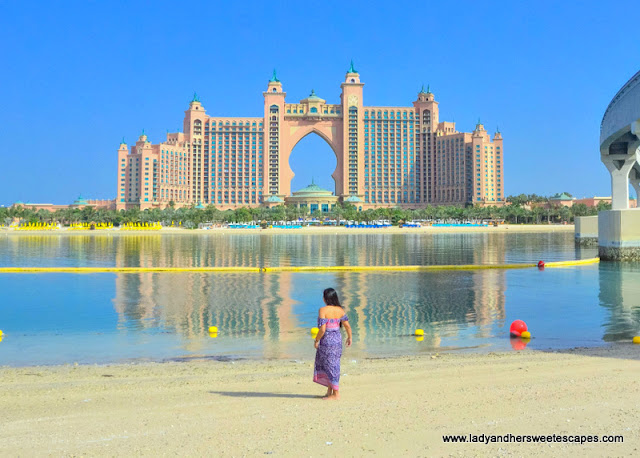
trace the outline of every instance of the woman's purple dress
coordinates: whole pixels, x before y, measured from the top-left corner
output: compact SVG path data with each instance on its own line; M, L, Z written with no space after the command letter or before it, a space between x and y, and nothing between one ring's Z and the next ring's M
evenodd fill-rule
M342 352L342 337L340 329L340 322L349 320L345 313L341 318L333 319L318 318L318 328L326 324L326 331L319 343L316 355L313 381L324 386L330 387L334 390L339 390L340 366L340 360Z

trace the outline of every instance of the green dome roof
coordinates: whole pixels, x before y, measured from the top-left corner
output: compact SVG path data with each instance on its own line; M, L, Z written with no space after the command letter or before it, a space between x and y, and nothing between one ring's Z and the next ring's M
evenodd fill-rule
M205 207L202 203L198 203L194 208L199 209L205 209Z
M358 197L354 195L352 195L343 200L346 202L350 202L348 203L355 202L362 202L362 200Z
M322 99L316 95L314 90L312 88L312 90L307 100L324 100Z
M264 201L267 202L276 203L280 203L284 202L281 198L275 195L271 195Z
M304 196L332 196L333 194L332 192L326 189L320 187L312 182L311 184L304 188L294 192L292 194L297 197Z
M312 88L312 90L310 94L307 98L302 100L301 102L318 102L323 103L326 101L316 95L314 90Z
M73 203L73 205L88 205L88 202L80 195Z

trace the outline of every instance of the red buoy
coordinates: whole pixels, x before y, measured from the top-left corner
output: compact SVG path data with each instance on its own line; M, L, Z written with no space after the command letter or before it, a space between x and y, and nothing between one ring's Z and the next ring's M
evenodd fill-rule
M511 323L510 330L510 334L513 336L520 337L521 333L528 330L528 328L525 322L521 320L516 320Z
M537 265L539 269L540 268L544 268L545 266L545 262L541 260L540 260Z

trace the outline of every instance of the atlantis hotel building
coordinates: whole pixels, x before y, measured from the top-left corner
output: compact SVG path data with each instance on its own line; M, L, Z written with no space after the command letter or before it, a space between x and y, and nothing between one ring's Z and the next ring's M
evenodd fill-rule
M288 103L282 84L274 73L264 93L264 111L261 117L209 117L198 97L194 96L184 117L183 132L168 133L166 141L153 145L143 133L131 148L123 141L118 150L118 182L116 202L117 209L138 208L164 208L172 201L176 207L213 205L220 209L286 204L292 196L291 183L294 174L289 165L289 156L298 142L311 133L317 134L329 144L338 159L333 175L337 200L355 205L360 210L379 207L421 208L430 205L504 205L503 142L500 132L495 132L493 140L479 121L472 133L458 132L454 122L440 121L438 104L429 89L420 91L411 106L383 107L363 105L363 84L352 63L341 86L341 95L339 104L330 104L313 92L299 103Z

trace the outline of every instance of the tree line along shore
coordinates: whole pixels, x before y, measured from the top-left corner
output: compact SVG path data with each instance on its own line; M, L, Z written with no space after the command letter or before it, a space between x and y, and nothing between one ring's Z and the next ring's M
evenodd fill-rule
M92 207L62 209L52 212L45 210L35 210L24 206L0 207L0 226L8 226L12 224L57 223L66 226L76 223L108 223L118 226L125 224L160 222L165 226L179 226L185 228L195 228L204 223L222 224L227 223L296 221L300 218L310 218L360 222L386 220L395 225L410 221L430 221L451 222L474 221L497 221L514 224L572 223L575 217L596 215L598 211L610 208L610 204L602 203L596 207L588 207L582 203L571 207L547 205L531 205L515 198L509 205L494 207L427 206L420 209L381 208L359 211L351 204L339 204L329 212L315 212L310 214L304 209L282 205L270 208L262 207L255 208L243 207L233 210L221 210L212 205L203 208L189 207L141 210L137 209L119 210L96 209Z

